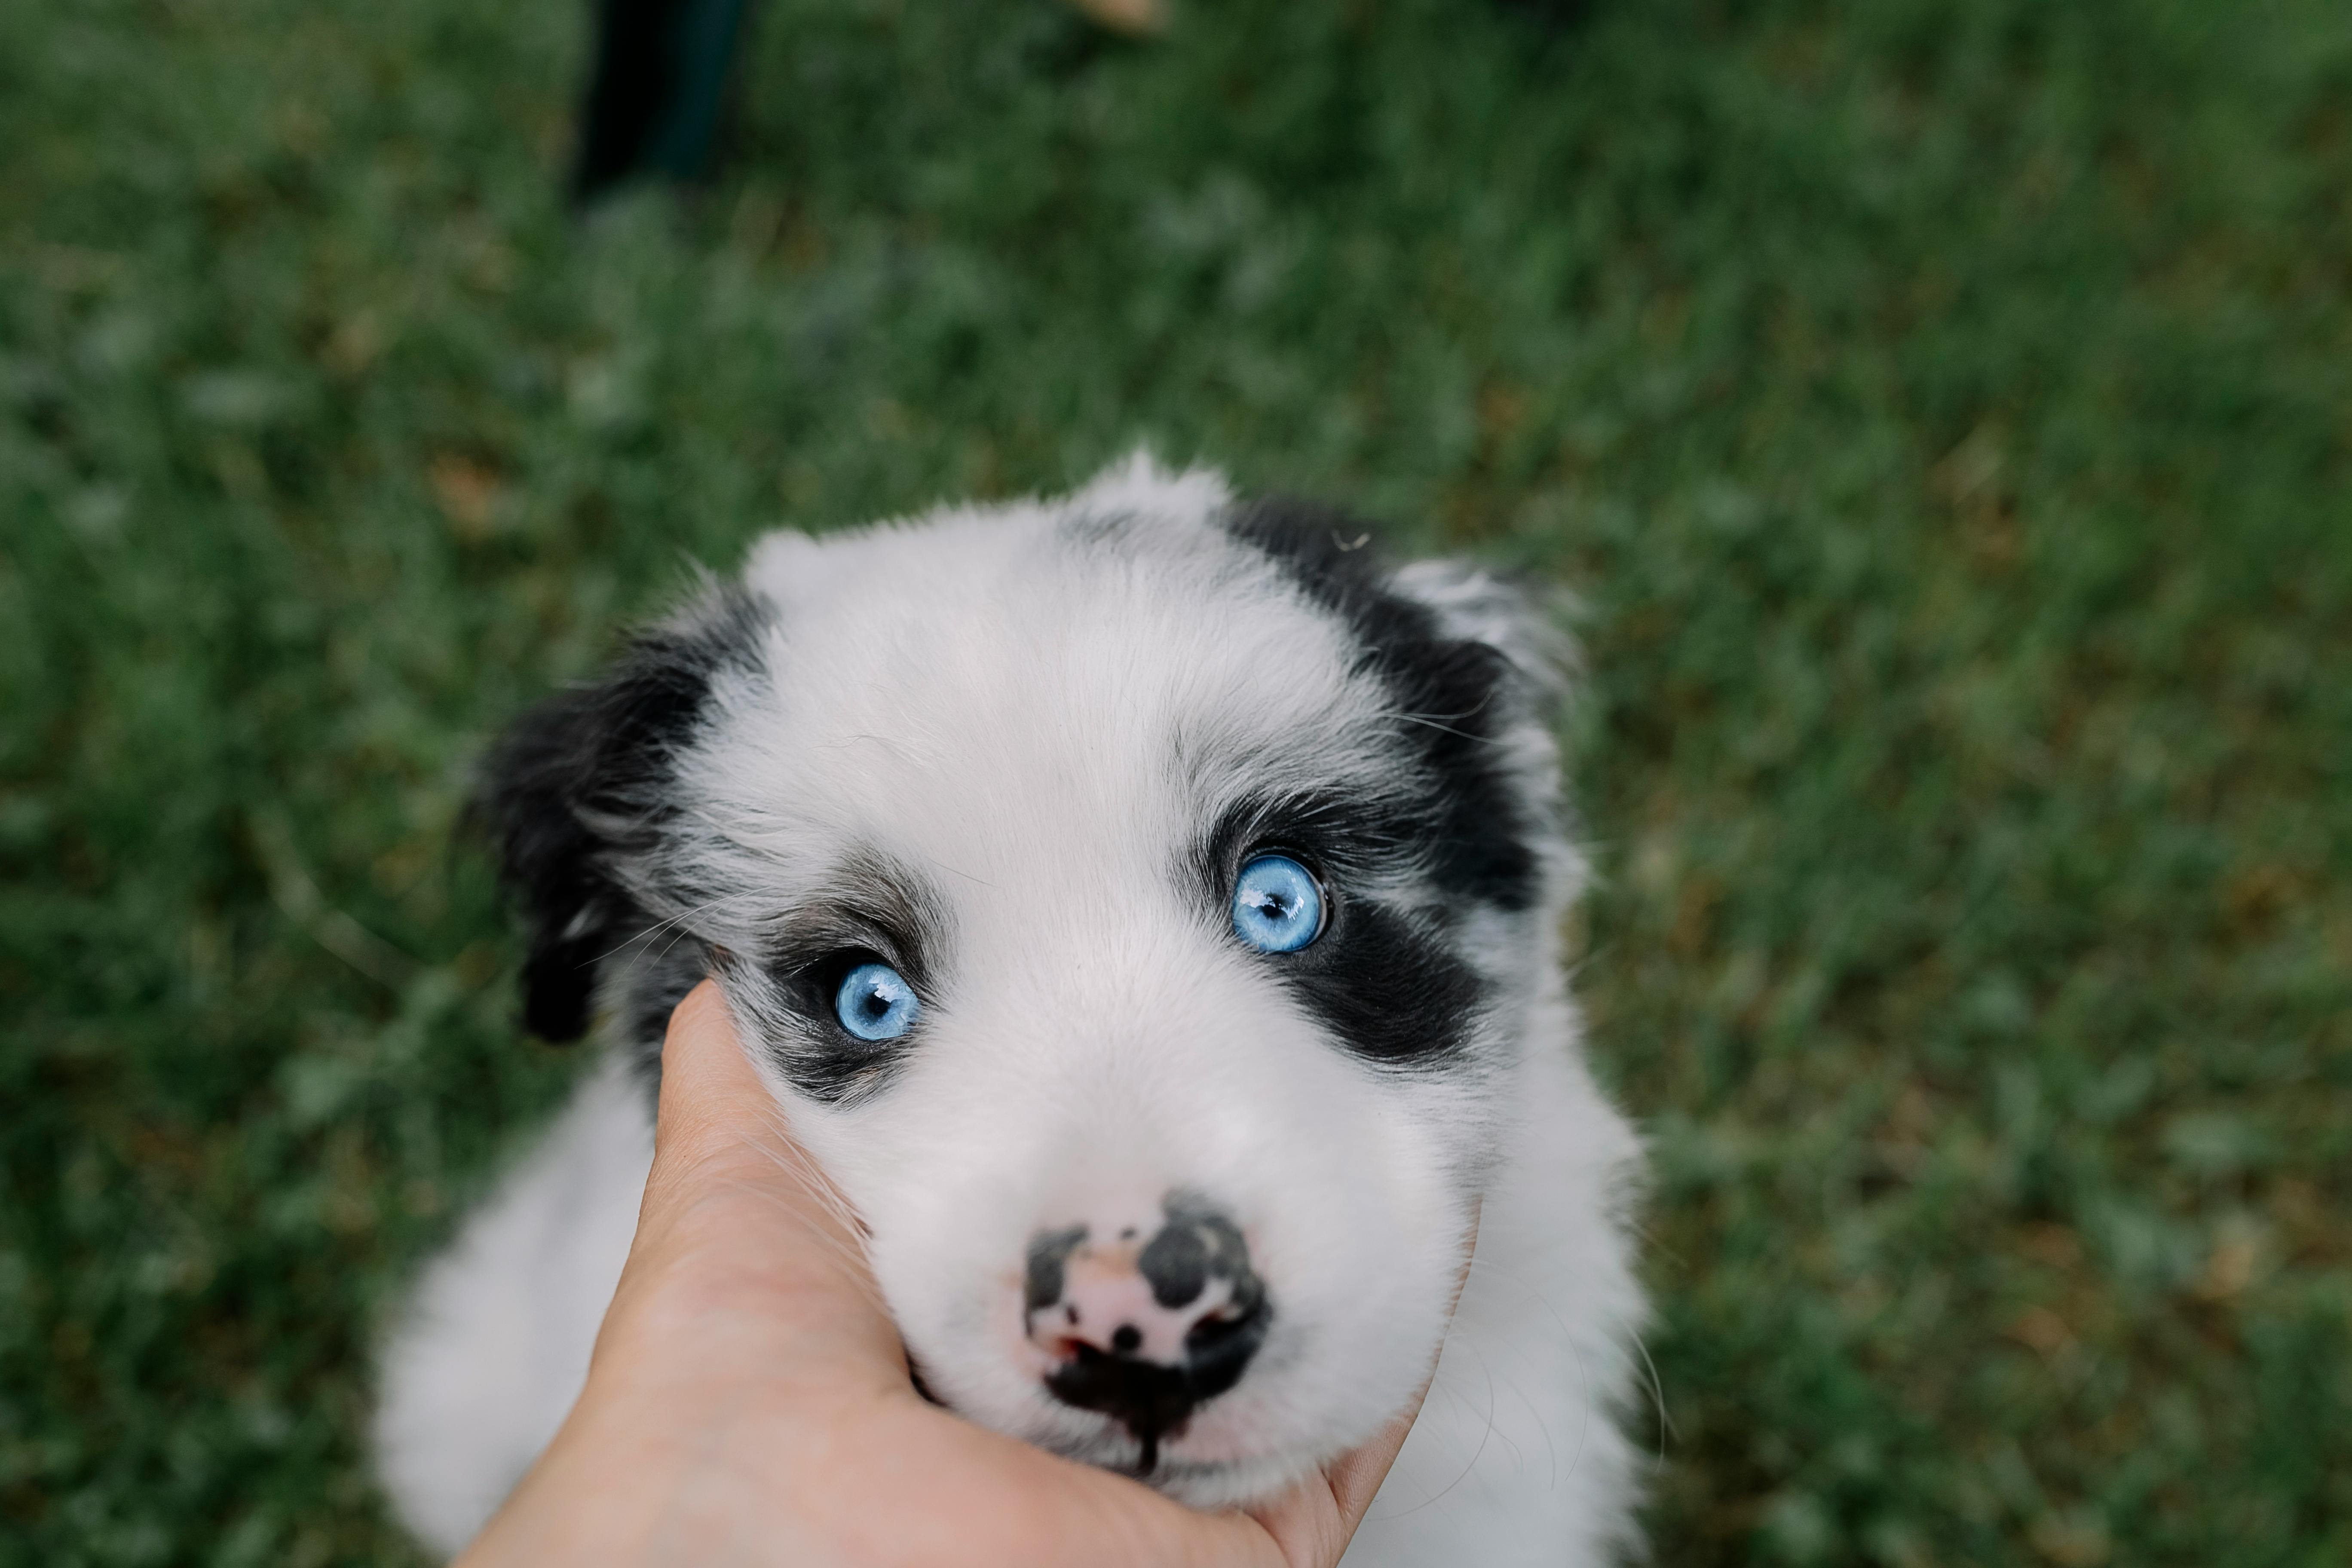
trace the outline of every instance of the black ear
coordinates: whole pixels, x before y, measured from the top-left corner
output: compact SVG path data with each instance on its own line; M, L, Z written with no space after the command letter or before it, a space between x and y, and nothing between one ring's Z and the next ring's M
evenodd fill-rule
M758 669L762 635L773 616L769 604L738 589L722 589L636 639L602 681L561 693L526 713L491 747L473 809L499 853L502 880L528 920L530 946L522 973L523 1021L531 1033L556 1043L579 1039L593 1021L599 970L654 923L641 898L648 867L678 814L677 760L704 730L714 682L724 671Z
M1435 784L1425 825L1438 884L1453 893L1517 913L1534 907L1541 892L1541 864L1534 845L1541 834L1529 782L1517 777L1501 742L1515 725L1527 723L1549 683L1545 630L1519 596L1475 568L1432 562L1392 571L1372 528L1341 511L1293 498L1273 497L1244 501L1228 511L1223 525L1234 537L1265 553L1314 602L1349 627L1365 666L1382 679L1405 723L1407 739Z

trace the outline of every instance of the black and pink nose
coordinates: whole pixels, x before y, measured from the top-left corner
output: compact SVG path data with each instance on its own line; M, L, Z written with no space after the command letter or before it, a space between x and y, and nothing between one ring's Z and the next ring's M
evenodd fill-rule
M1245 1238L1229 1215L1196 1195L1180 1191L1164 1197L1159 1226L1074 1225L1037 1233L1028 1248L1024 1296L1026 1333L1053 1360L1045 1385L1066 1404L1110 1415L1126 1426L1140 1443L1139 1474L1154 1468L1160 1439L1178 1435L1196 1407L1235 1385L1265 1336L1272 1311L1265 1286L1251 1266Z

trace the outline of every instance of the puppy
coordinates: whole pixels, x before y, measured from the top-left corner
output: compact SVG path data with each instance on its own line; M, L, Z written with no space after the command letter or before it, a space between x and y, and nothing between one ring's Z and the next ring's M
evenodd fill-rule
M567 1041L604 1016L610 1047L558 1124L426 1274L384 1357L375 1454L400 1515L425 1542L453 1552L484 1522L565 1415L626 1252L649 1160L652 1094L667 1014L708 973L793 1128L870 1227L870 1261L925 1391L971 1419L1212 1510L1261 1500L1377 1432L1437 1370L1419 1421L1348 1557L1349 1563L1594 1564L1630 1546L1638 1465L1616 1422L1641 1310L1624 1212L1638 1173L1635 1140L1588 1077L1560 969L1560 921L1579 887L1547 710L1559 678L1554 634L1510 589L1463 565L1382 566L1358 525L1317 507L1234 499L1219 476L1130 460L1060 501L959 509L821 538L782 531L635 646L601 683L564 693L519 721L489 757L483 805L532 931L523 984L529 1028ZM1447 1311L1473 1234L1476 1254L1449 1329Z

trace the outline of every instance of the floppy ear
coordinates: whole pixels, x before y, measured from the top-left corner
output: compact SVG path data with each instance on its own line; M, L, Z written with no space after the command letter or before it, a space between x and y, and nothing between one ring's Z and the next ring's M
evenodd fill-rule
M712 589L681 614L635 638L622 658L599 682L560 693L525 714L494 744L486 760L473 809L499 853L502 879L528 921L530 949L522 972L523 1021L530 1032L555 1043L579 1039L593 1021L600 970L653 925L629 868L658 847L680 812L676 762L702 731L716 680L729 670L756 671L772 606L738 588Z
M1423 763L1439 783L1437 816L1428 827L1440 886L1511 912L1534 908L1545 896L1548 868L1576 873L1561 845L1557 751L1549 725L1570 661L1570 644L1551 616L1518 588L1472 564L1443 560L1390 568L1371 527L1339 510L1284 497L1242 502L1227 511L1225 526L1234 536L1265 552L1313 600L1349 626L1362 650L1363 665L1387 685Z

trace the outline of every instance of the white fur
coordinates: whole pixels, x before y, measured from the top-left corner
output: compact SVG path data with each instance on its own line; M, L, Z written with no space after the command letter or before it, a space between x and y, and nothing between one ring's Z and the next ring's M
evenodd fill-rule
M1456 1067L1420 1074L1369 1067L1329 1036L1172 870L1207 822L1253 791L1315 789L1374 796L1401 787L1387 696L1339 622L1215 524L1230 498L1213 474L1168 475L1138 459L1064 501L963 510L823 540L780 532L753 550L743 584L776 612L755 670L726 673L675 777L681 823L656 862L615 868L647 909L723 951L761 952L784 915L866 854L914 869L942 910L948 953L908 1058L875 1093L820 1104L754 1051L795 1131L871 1226L874 1272L931 1389L970 1417L1086 1460L1131 1464L1133 1440L1107 1418L1053 1400L1018 1325L1023 1247L1042 1226L1148 1210L1171 1186L1212 1193L1234 1211L1278 1310L1245 1376L1167 1442L1155 1484L1198 1507L1262 1497L1373 1433L1411 1396L1444 1345L1424 1412L1348 1557L1349 1563L1601 1564L1630 1541L1636 1465L1616 1421L1641 1310L1622 1214L1638 1163L1632 1134L1586 1077L1559 963L1558 924L1580 868L1555 830L1540 832L1545 896L1534 914L1465 921L1460 952L1494 995ZM529 1465L573 1398L625 1250L647 1161L646 1109L609 1066L427 1276L386 1357L377 1445L387 1489L421 1538L454 1552ZM1418 565L1391 584L1531 670L1551 657L1538 623L1475 572ZM1533 706L1496 740L1538 821L1552 808L1558 763ZM1410 913L1433 905L1413 864L1394 862L1342 894ZM774 997L742 981L728 995L747 1040L787 1027ZM1444 1317L1474 1213L1477 1256L1449 1333ZM666 886L717 889L689 911Z
M652 1154L651 1128L643 1093L617 1059L606 1059L582 1083L560 1121L425 1275L384 1355L384 1392L373 1431L379 1470L405 1522L425 1542L453 1555L480 1527L553 1435L580 1391L602 1318L625 1261Z

